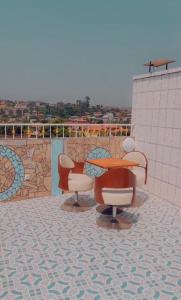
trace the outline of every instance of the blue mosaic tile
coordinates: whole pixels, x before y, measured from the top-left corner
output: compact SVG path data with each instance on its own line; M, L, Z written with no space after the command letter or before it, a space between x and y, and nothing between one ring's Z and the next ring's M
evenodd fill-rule
M13 181L11 186L4 191L2 192L0 192L0 201L3 201L8 199L16 194L17 192L21 187L24 181L25 172L24 171L24 167L20 157L11 149L6 146L0 145L0 156L7 158L12 164L15 170L15 177Z
M97 147L89 152L87 156L87 159L91 159L106 158L110 158L111 156L111 155L106 149L99 147ZM102 175L105 171L105 169L98 167L88 163L86 163L85 166L86 174L92 177L98 177Z

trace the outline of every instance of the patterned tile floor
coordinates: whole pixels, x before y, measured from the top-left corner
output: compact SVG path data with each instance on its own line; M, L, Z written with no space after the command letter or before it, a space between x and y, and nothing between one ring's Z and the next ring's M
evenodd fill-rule
M45 198L1 204L0 209L0 299L11 300L72 300L76 299L85 300L122 300L132 299L137 300L160 299L165 300L169 299L176 300L181 298L181 211L170 204L150 196L140 208L127 209L127 215L131 217L131 213L137 216L137 221L130 230L117 231L98 228L95 221L98 214L94 207L87 212L75 214L62 211L59 206L64 198Z

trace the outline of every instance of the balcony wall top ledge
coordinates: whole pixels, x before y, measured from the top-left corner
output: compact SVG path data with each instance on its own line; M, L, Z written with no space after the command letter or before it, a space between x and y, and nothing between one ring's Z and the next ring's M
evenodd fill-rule
M181 67L176 67L178 68L172 68L168 70L163 70L157 71L150 73L143 74L134 76L133 79L133 80L137 80L141 79L150 78L158 76L159 76L175 73L180 73L181 71Z

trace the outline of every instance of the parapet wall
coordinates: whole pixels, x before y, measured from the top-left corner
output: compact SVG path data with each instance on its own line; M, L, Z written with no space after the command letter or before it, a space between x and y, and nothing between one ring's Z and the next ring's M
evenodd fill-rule
M0 201L9 200L18 200L53 195L58 196L61 192L58 188L58 170L57 166L58 156L61 153L65 153L73 159L77 161L82 161L86 159L88 153L96 147L101 147L106 149L115 157L119 157L123 156L122 143L125 137L89 137L85 138L79 138L29 139L12 139L0 140Z
M51 140L26 140L5 140L0 142L0 200L18 200L36 197L39 197L51 195Z

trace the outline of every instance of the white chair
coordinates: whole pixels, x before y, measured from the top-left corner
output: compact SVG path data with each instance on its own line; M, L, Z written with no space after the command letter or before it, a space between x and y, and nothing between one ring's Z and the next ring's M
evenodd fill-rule
M134 204L135 195L136 191L136 176L129 169L125 168L121 168L117 169L112 169L108 171L101 176L95 178L95 187L94 185L95 193L95 198L97 203L108 205L112 207L112 217L108 216L102 215L97 219L97 225L101 227L120 229L126 229L130 228L132 224L128 220L128 222L123 218L117 215L117 208L129 207Z
M59 182L59 189L60 187L63 191L74 192L75 194L75 200L73 201L68 201L68 200L62 205L62 209L69 211L84 211L90 208L89 205L86 205L86 201L84 201L84 204L81 204L79 200L78 195L79 192L83 192L91 190L93 187L93 179L88 176L85 174L83 174L84 166L84 162L74 162L71 158L64 154L60 154L58 158L58 162Z

